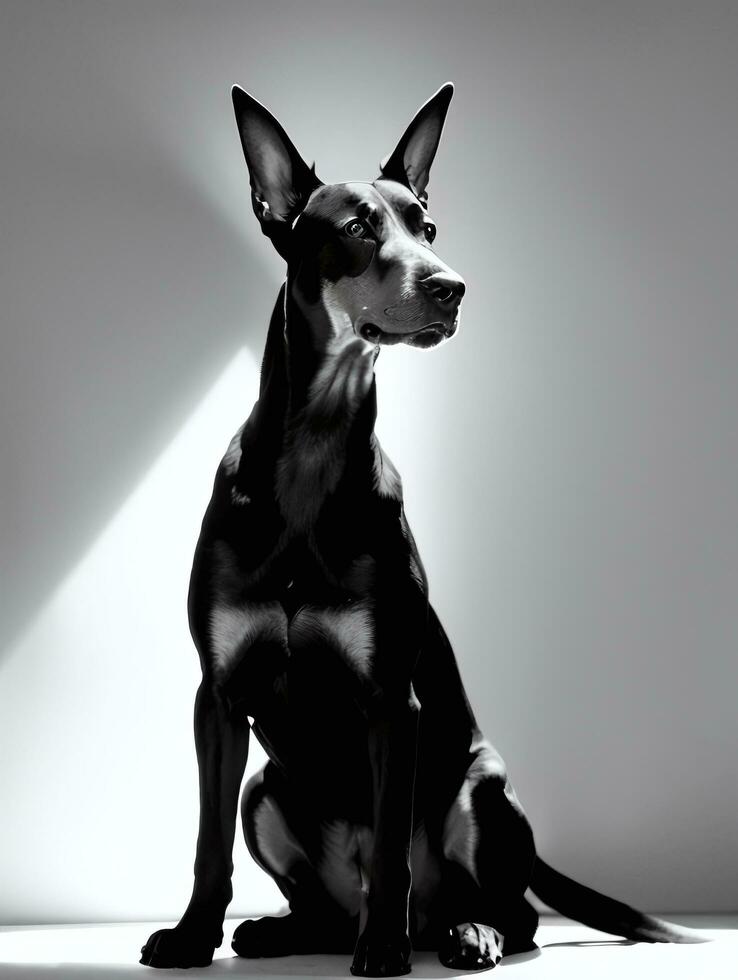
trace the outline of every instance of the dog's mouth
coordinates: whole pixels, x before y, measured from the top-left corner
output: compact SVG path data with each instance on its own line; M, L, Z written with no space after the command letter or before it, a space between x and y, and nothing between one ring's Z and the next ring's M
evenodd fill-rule
M381 328L377 324L369 322L363 323L359 328L358 332L363 339L375 345L390 345L404 343L417 348L426 349L436 346L443 341L453 336L457 328L457 319L451 324L445 324L439 321L433 322L411 332L401 332L387 331Z

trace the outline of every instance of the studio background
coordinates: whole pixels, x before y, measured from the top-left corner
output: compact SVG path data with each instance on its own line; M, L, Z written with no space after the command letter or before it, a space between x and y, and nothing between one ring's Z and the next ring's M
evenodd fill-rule
M470 696L485 732L501 750L533 823L541 853L561 870L635 904L654 910L730 910L736 906L738 489L736 351L738 295L738 7L719 2L299 2L4 0L0 3L1 221L0 495L3 584L0 593L0 918L5 923L178 917L189 898L197 821L197 787L190 717L199 673L184 606L192 552L219 458L256 398L258 362L283 268L255 221L228 89L236 81L271 108L323 180L371 179L418 106L447 78L458 86L429 186L439 254L468 280L460 334L435 352L386 349L379 358L380 436L404 477L407 511L429 576L432 598L454 644ZM237 836L234 913L269 911L282 903Z

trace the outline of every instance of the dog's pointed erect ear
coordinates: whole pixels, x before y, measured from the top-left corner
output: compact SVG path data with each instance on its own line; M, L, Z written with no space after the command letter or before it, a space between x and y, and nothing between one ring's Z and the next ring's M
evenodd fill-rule
M264 106L235 84L232 88L232 96L237 123L250 178L253 208L265 234L274 239L290 229L293 222L305 206L312 191L321 185L313 167L307 166L279 122Z
M424 205L427 200L426 190L431 166L437 150L448 108L455 88L451 82L447 82L420 108L394 150L380 165L381 178L394 180L406 184Z

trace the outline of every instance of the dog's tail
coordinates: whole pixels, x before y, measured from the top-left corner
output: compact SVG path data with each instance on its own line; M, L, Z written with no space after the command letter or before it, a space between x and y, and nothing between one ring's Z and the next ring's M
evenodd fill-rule
M620 936L634 941L670 943L691 943L708 942L708 938L694 930L651 916L604 895L565 876L551 867L539 858L536 858L530 887L536 896L560 914L603 932Z

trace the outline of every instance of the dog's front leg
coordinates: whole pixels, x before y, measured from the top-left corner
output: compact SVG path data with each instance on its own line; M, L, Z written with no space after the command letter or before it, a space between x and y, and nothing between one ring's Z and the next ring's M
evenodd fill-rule
M419 704L409 684L405 688L381 693L370 714L369 747L373 779L374 805L374 839L367 904L367 917L356 946L351 971L354 976L376 977L404 975L410 971L410 942L408 932L408 907L411 881L410 862L414 779L418 732Z
M222 944L222 927L226 909L232 897L232 852L239 790L247 759L250 728L247 720L234 717L226 698L216 685L204 678L196 696L194 725L200 784L200 819L196 853L194 890L189 904L177 927L156 931L142 949L141 964L157 967L182 967L205 966L211 963L214 949Z

